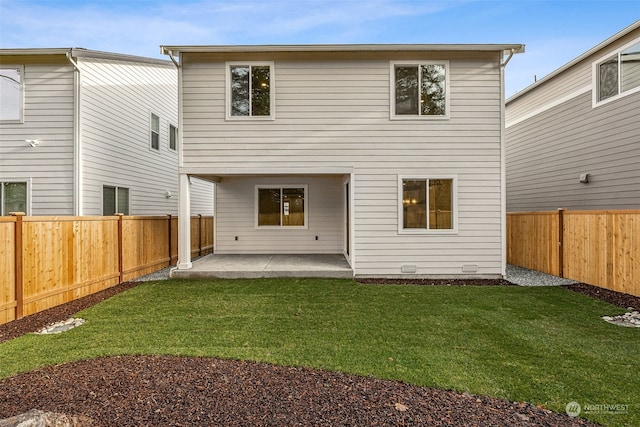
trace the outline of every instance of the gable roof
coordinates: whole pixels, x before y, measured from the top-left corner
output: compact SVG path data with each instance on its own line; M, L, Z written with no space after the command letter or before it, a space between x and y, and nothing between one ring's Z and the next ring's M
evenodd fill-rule
M55 56L60 55L65 56L68 54L74 57L84 57L136 62L160 65L172 65L170 61L161 59L137 56L132 55L99 51L75 47L67 48L18 48L0 49L0 56Z
M640 19L607 39L559 68L518 92L506 100L506 104L533 90L539 86L550 80L597 52L619 39L625 36L640 27Z

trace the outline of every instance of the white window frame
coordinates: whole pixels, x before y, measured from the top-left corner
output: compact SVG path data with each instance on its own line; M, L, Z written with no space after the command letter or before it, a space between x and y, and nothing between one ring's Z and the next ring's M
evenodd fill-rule
M24 104L25 88L25 84L24 65L15 65L7 64L5 65L0 65L0 69L15 69L19 71L21 78L20 83L19 106L19 119L0 120L0 124L20 124L24 123Z
M398 234L407 235L453 235L458 234L458 176L447 174L432 174L427 175L398 175ZM452 180L452 229L403 228L404 221L403 198L403 180L423 180L427 181L427 189L429 180L442 180L445 179ZM429 210L427 205L427 219Z
M390 120L450 120L450 65L448 60L430 60L428 61L390 61ZM443 115L396 115L396 96L395 92L396 88L395 75L395 69L397 65L404 66L412 66L419 67L425 65L443 65L445 68L445 114ZM422 74L418 73L419 77Z
M104 210L104 188L115 188L115 199L116 213L120 213L118 207L118 191L121 189L125 189L128 191L127 198L128 207L129 213L123 214L127 216L131 215L131 188L122 186L107 184L103 184L100 189L101 199L101 206L102 216L111 216L109 215L105 215Z
M169 151L173 152L177 152L179 143L178 144L179 138L179 130L177 126L171 123L169 123L168 134L169 135L168 140L168 147ZM172 133L173 135L172 129L175 129L175 147L171 148L171 143Z
M640 43L640 38L637 38L614 51L600 57L592 63L592 106L593 108L604 105L635 93L640 92L640 86L631 89L623 92L621 87L622 83L621 74L622 70L620 57L622 52L632 46ZM618 93L610 97L600 101L598 100L599 94L599 66L613 56L617 56L618 66Z
M229 61L225 63L225 88L226 120L233 121L270 121L275 120L275 93L276 89L275 80L275 63L272 61ZM232 110L231 103L232 99L231 90L231 72L230 70L232 66L243 66L247 67L258 66L270 66L270 115L266 116L254 116L250 115L246 116L234 116L231 114Z
M254 221L255 229L280 229L284 230L307 229L309 228L309 214L308 210L309 202L309 195L308 184L256 184L254 190ZM259 189L278 189L282 190L288 188L303 188L304 192L304 226L297 226L279 225L259 225Z
M29 216L31 213L32 205L31 201L32 195L32 178L7 178L5 179L0 179L0 186L3 186L4 183L26 183L26 210L25 215ZM3 212L4 208L3 197L4 199L4 190L3 187L0 191L0 216L5 216L9 215L9 212Z
M160 152L161 140L161 119L159 115L152 112L150 112L149 121L150 119L149 126L150 131L149 134L149 149L155 152ZM156 116L158 120L158 128L156 133L153 127L153 120ZM153 145L153 138L154 134L157 134L158 140L158 145L156 149Z

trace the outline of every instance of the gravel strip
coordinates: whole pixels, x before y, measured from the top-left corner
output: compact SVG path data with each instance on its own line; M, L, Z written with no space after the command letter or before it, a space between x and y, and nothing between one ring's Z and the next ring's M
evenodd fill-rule
M513 265L507 265L506 274L506 279L510 282L522 286L562 286L574 284L577 282L576 281L544 273L539 271L527 269L525 268Z

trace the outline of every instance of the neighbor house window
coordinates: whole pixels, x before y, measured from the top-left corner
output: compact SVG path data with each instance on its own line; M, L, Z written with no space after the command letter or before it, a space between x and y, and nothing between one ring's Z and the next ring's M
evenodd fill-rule
M28 215L27 207L27 182L2 182L0 185L0 193L1 209L0 216L5 216L13 212L22 212Z
M117 213L121 213L125 215L129 215L129 189L127 188L111 186L103 186L103 215L109 216Z
M172 125L169 125L169 149L174 151L177 149L178 133L178 128Z
M392 116L396 118L446 118L448 114L448 62L421 63L403 63L391 63L392 85Z
M307 193L307 186L256 186L256 196L257 216L256 223L258 227L307 227L306 217Z
M13 66L9 67L0 67L0 122L22 122L23 116L23 74L24 70L22 66Z
M252 64L227 64L228 98L228 118L273 118L274 84L273 67L273 63L254 63Z
M154 114L151 114L151 137L150 144L151 148L155 150L159 150L160 146L160 117Z
M449 177L430 177L428 178L401 178L399 192L402 197L400 202L401 220L400 232L441 231L456 231L456 197L455 178Z
M595 98L595 102L601 102L616 97L639 91L640 89L640 41L635 43L604 59L594 64L594 80L596 83Z

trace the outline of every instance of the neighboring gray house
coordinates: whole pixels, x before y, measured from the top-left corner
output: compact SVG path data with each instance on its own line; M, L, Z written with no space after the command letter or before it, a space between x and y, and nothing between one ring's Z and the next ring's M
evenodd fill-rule
M0 216L19 210L29 215L108 215L118 212L133 215L155 215L176 214L178 206L178 115L177 70L170 61L146 58L74 48L0 49ZM211 215L213 210L213 184L195 180L192 212Z
M504 67L513 54L523 51L523 44L502 45L340 45L238 46L162 46L163 52L179 65L181 134L180 179L180 230L188 228L190 178L198 177L215 181L215 254L344 254L356 276L382 277L461 276L497 277L505 273L504 110ZM191 270L189 233L180 233L178 269Z
M633 24L507 100L506 109L507 207L509 211L542 211L560 208L577 209L640 209L640 20Z

